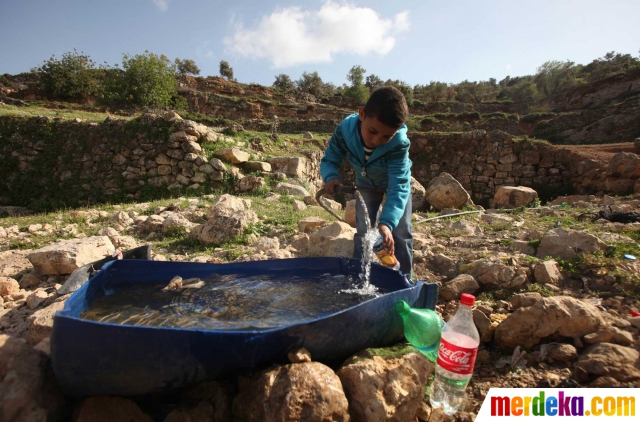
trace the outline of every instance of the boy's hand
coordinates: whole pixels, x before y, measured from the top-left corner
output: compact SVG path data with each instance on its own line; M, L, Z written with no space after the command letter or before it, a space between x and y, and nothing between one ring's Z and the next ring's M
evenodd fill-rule
M394 255L394 240L391 231L389 227L383 224L379 224L378 229L383 239L383 243L385 247L390 255Z
M335 192L335 186L342 185L342 183L340 179L334 178L336 179L332 179L325 183L324 190L329 194L334 194Z

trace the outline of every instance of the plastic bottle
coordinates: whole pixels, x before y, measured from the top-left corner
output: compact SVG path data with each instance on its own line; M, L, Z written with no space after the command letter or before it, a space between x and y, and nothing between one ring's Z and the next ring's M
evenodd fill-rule
M403 320L405 337L409 343L415 347L421 352L426 355L428 359L435 363L438 353L438 346L440 339L443 323L442 318L434 311L429 309L411 308L405 301L401 300L394 305L396 310Z
M373 250L376 255L382 264L395 270L400 270L400 264L394 255L390 255L384 246L383 239L380 234L373 246Z
M475 302L475 296L468 294L462 294L459 308L453 317L443 326L436 367L436 375L431 387L430 400L432 407L442 407L445 414L452 415L464 405L466 399L465 390L473 372L480 339L478 331L473 321L471 308Z

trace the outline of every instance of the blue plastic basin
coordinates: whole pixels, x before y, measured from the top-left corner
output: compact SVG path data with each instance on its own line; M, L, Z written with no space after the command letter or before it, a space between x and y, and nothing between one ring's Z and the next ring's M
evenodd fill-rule
M212 274L269 275L277 280L277 275L288 278L295 275L356 274L360 272L360 260L337 258L303 258L222 264L125 260L111 262L66 301L65 308L56 314L51 339L51 355L56 378L66 394L76 396L103 395L138 395L180 388L204 380L212 380L275 363L285 363L287 354L292 348L305 347L315 361L336 362L366 348L391 345L403 337L402 320L394 309L395 302L402 299L414 307L435 309L438 285L421 282L412 285L398 272L376 264L372 265L370 282L388 293L319 319L265 330L198 330L162 327L119 325L83 319L78 316L88 308L93 297L103 292L106 286L111 290L125 285L138 284L166 284L173 276L206 278Z

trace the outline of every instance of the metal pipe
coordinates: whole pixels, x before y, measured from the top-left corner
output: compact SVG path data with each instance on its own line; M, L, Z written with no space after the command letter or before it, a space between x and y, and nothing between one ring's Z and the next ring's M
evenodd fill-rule
M418 221L413 224L420 224L425 222L443 218L448 218L462 215L478 213L482 213L484 211L477 210L479 211L470 211L453 214L450 214L438 216Z

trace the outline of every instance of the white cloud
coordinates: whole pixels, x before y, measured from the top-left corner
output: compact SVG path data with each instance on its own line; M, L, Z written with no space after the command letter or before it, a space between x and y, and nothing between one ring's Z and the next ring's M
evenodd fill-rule
M377 12L370 8L365 8L347 4L339 4L329 0L317 11L303 11L298 7L284 8L262 18L255 28L247 29L240 23L234 25L234 33L224 38L225 52L247 57L270 59L276 69L306 63L331 62L336 54L348 54L365 55L371 53L383 55L388 53L395 45L397 33L409 30L408 11L397 14L391 19L382 18Z
M153 3L162 11L166 11L168 8L168 0L153 0Z

